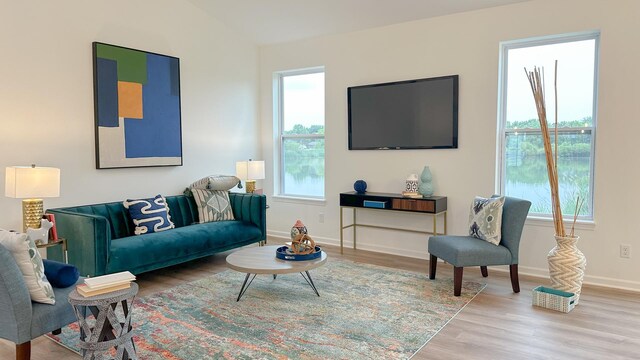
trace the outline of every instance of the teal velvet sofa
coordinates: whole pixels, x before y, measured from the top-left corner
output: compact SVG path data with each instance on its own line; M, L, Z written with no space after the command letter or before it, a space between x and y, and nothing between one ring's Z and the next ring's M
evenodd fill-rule
M124 271L128 271L137 274L181 263L216 253L266 240L266 199L264 195L238 193L229 193L235 220L203 223L199 223L197 207L193 197L181 195L166 197L170 216L177 228L165 231L134 236L134 225L127 210L121 202L116 202L51 209L46 212L55 215L58 236L66 239L68 259L69 263L74 264L83 276L95 276ZM47 258L62 261L62 254L58 247L49 247L47 251Z

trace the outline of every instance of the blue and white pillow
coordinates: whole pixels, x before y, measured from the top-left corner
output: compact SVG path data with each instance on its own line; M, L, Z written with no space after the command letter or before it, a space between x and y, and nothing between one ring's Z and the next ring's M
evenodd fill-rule
M127 208L135 226L134 234L139 235L148 233L159 232L175 228L175 226L170 218L168 205L166 204L166 200L162 195L158 195L154 198L133 200L129 199L123 202L124 207Z

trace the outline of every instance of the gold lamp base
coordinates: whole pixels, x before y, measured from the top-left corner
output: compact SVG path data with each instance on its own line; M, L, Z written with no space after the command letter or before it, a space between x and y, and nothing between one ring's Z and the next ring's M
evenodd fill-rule
M254 193L255 191L256 184L256 180L246 180L246 193Z
M29 228L37 229L41 227L41 220L44 212L43 209L43 199L25 199L22 201L23 217L23 232L26 232L28 227Z

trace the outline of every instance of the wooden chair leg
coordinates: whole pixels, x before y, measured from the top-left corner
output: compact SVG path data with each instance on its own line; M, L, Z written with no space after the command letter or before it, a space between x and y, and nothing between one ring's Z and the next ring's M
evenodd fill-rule
M461 294L462 281L463 273L463 267L454 267L454 296L460 296Z
M511 265L510 266L510 274L513 292L515 293L519 293L520 291L519 281L518 274L518 266L517 264L513 264Z
M16 344L16 360L30 360L31 356L31 342L30 341L20 344Z
M480 266L481 272L483 277L488 277L488 273L487 266Z
M429 278L431 280L435 279L437 266L437 257L433 255L430 254L430 259Z
M53 330L52 333L54 335L60 335L62 331L60 327L59 329Z

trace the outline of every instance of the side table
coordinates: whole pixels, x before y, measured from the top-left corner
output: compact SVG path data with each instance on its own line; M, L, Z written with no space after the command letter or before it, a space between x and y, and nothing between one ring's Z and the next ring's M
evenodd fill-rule
M85 298L74 289L69 295L68 299L74 310L80 327L80 346L84 360L96 359L137 360L135 345L132 338L133 334L131 322L133 309L133 302L139 286L135 283L131 283L131 288ZM115 356L112 357L106 352L112 348L116 349Z
M40 243L36 243L36 247L39 248L48 248L54 246L60 245L62 249L63 258L65 263L68 263L66 239L62 238L60 238L56 240L50 240L45 244Z

